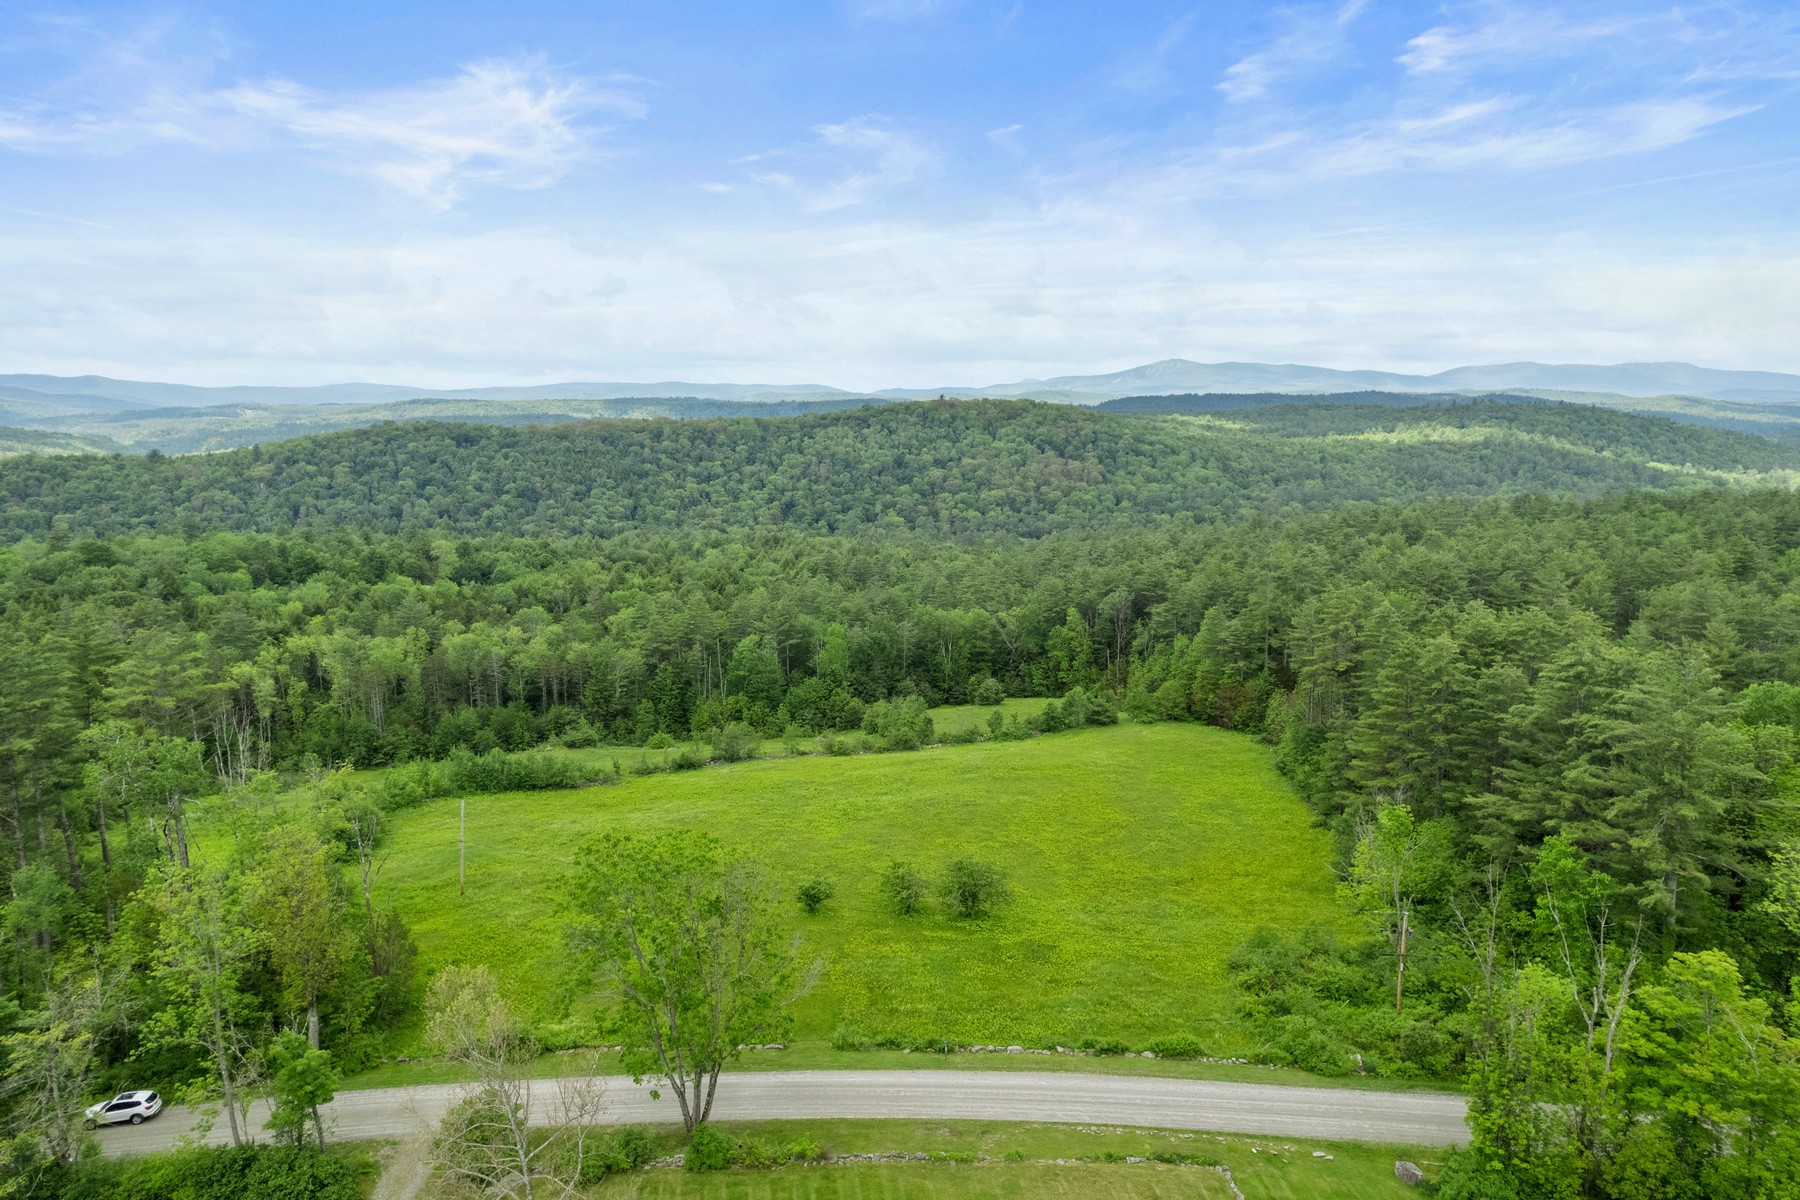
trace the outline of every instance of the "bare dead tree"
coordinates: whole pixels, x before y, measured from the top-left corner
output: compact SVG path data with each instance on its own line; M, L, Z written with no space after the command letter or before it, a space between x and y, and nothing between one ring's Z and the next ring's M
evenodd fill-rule
M597 1130L605 1109L603 1083L593 1068L580 1076L534 1086L527 1075L538 1048L485 967L448 967L432 982L427 1001L427 1042L474 1076L440 1124L432 1146L432 1161L451 1178L472 1186L485 1196L535 1200L576 1195L587 1158L598 1149Z

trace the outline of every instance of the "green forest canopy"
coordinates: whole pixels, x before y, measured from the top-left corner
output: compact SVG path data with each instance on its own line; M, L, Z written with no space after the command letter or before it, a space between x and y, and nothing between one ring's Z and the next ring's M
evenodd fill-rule
M1683 1178L1718 1196L1762 1196L1799 1152L1800 1071L1790 1039L1800 955L1800 496L1733 483L1787 480L1789 451L1771 441L1571 406L1478 404L1406 409L1281 407L1205 417L1130 417L1019 403L914 404L782 421L638 422L528 430L409 424L191 459L13 459L0 468L6 542L0 557L0 821L9 885L2 1020L26 1032L79 977L70 950L100 948L125 968L139 1013L168 1013L186 985L156 963L160 914L212 893L164 885L184 862L183 804L212 790L251 796L334 763L387 764L485 751L713 735L734 724L779 737L866 726L879 745L887 705L1083 692L1144 720L1201 720L1262 737L1337 842L1339 868L1371 921L1364 942L1259 934L1233 962L1244 1009L1273 1062L1464 1079L1475 1096L1477 1157L1519 1184L1513 1195L1661 1196ZM364 957L321 997L327 1048L365 1062L406 1008L404 932L370 906ZM292 987L246 942L242 979L269 1034ZM177 1079L205 1075L198 1043L161 1040L154 1061ZM99 1053L111 1071L149 1047L110 1027Z
M1409 502L1440 497L1530 493L1589 494L1632 487L1684 487L1769 478L1800 467L1800 448L1757 437L1570 405L1485 403L1424 408L1304 407L1233 413L1226 417L1131 416L1016 401L908 403L787 419L603 422L520 428L408 422L197 457L19 457L0 465L0 537L355 528L385 533L427 529L534 536L613 535L628 529L675 530L784 527L834 533L902 528L943 536L1007 533L1033 537L1059 530L1279 515L1355 502Z

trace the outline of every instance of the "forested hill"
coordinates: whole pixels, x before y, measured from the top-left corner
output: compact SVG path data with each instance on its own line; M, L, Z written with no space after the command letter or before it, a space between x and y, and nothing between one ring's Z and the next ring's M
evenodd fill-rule
M1310 396L1288 392L1224 393L1190 393L1116 397L1093 406L1102 411L1138 414L1199 414L1312 404L1395 407L1424 407L1466 402L1471 398L1455 393L1407 393L1369 390L1365 391L1321 394ZM1484 401L1507 403L1538 403L1535 397L1497 393L1479 398Z
M0 465L0 537L359 527L376 532L440 529L463 533L612 535L630 529L779 526L834 532L901 527L939 535L1020 534L1289 512L1353 502L1527 493L1595 494L1624 488L1718 486L1735 480L1785 483L1800 463L1800 449L1754 437L1570 405L1463 404L1412 409L1294 406L1209 418L1125 415L1020 401L943 402L896 405L786 419L603 422L520 428L410 422L187 458L20 457Z

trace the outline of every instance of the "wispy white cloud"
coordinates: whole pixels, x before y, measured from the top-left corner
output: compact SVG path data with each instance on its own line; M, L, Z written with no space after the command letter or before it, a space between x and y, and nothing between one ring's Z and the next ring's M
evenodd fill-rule
M556 75L539 60L491 60L470 65L452 79L428 85L349 96L326 95L285 81L243 86L217 93L216 100L234 111L333 156L348 169L365 173L403 192L443 207L454 202L466 187L478 185L536 189L557 181L587 152L593 130L583 122L597 113L629 118L643 116L643 102L626 92Z
M1493 97L1463 102L1424 115L1394 117L1301 150L1287 166L1310 176L1341 177L1401 170L1455 171L1482 168L1530 170L1660 149L1691 140L1710 127L1755 110L1754 106L1732 105L1701 98L1638 101L1580 111L1522 111L1511 97Z
M1384 85L1363 87L1351 103L1271 110L1261 106L1241 120L1221 122L1212 145L1182 155L1180 168L1204 191L1306 187L1321 179L1367 177L1393 173L1534 170L1663 150L1698 138L1725 122L1755 111L1769 98L1723 84L1697 85L1690 70L1697 58L1743 47L1744 30L1713 27L1676 11L1592 7L1582 16L1504 0L1450 5L1450 15L1405 41L1396 59L1405 75ZM1261 98L1286 71L1348 52L1347 26L1361 11L1354 2L1328 15L1321 10L1288 13L1293 26L1268 49L1234 64L1218 87L1231 101ZM1563 57L1580 61L1580 71L1544 64Z
M1410 39L1396 61L1416 75L1455 74L1497 64L1510 66L1523 59L1539 64L1547 57L1565 57L1583 53L1592 41L1619 35L1642 21L1619 16L1573 21L1560 12L1503 7L1486 11L1485 19L1470 23L1437 25Z
M1024 129L1023 123L1015 123L989 130L984 137L993 145L1006 153L1015 157L1022 157L1026 152L1018 136Z
M1346 31L1367 6L1368 0L1348 0L1334 10L1285 10L1281 15L1287 29L1264 49L1243 58L1227 68L1217 87L1229 102L1242 103L1264 97L1279 82L1303 70L1340 59L1350 47Z
M537 58L477 61L449 79L403 87L347 93L325 92L283 79L220 88L159 86L117 99L106 109L43 104L0 111L0 148L41 153L117 153L159 142L178 141L222 151L252 150L276 142L314 153L338 169L368 177L439 208L450 206L470 187L537 188L555 182L591 150L599 118L628 119L644 115L644 102L624 87L561 75Z
M1603 79L1628 73L1678 83L1793 79L1800 76L1800 11L1780 3L1771 9L1731 2L1676 5L1617 3L1548 6L1513 0L1479 0L1447 6L1451 17L1410 38L1396 60L1415 79L1457 79L1491 73L1538 70L1551 60L1586 59Z
M845 173L821 182L806 182L789 171L766 171L753 176L757 181L783 188L798 197L807 211L824 212L860 205L881 193L909 182L936 165L937 157L929 147L913 135L894 129L878 118L865 116L834 124L823 124L813 127L816 140L810 146L750 156L738 161L759 161L791 159L835 165L848 161L855 164Z

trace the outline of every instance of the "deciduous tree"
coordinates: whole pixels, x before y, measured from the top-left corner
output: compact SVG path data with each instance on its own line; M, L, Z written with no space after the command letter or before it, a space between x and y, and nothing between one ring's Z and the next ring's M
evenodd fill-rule
M602 986L617 1003L618 1026L627 1045L626 1062L635 1075L660 1077L675 1094L687 1129L708 1119L721 1071L742 1045L777 1040L786 1026L789 1008L815 977L800 964L798 941L781 923L774 900L756 864L728 852L710 835L679 830L650 839L608 834L582 848L565 889L570 917L569 948L588 979Z

